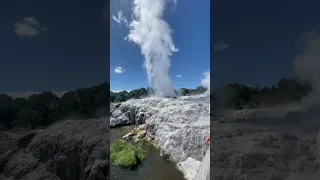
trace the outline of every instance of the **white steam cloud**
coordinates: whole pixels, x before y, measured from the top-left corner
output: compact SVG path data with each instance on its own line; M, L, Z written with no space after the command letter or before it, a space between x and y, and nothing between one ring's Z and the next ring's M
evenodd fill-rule
M310 31L306 33L301 36L300 43L302 43L303 47L303 51L300 55L295 58L294 62L294 66L296 75L310 82L312 86L312 91L309 97L305 98L304 101L309 105L320 102L320 28L315 28Z
M204 73L204 79L202 81L202 86L208 90L206 91L210 93L210 71L208 71Z
M141 53L144 55L145 59L144 66L146 69L148 77L149 86L154 87L157 96L165 97L166 96L175 96L175 94L173 86L169 76L169 70L171 65L169 56L170 57L173 52L177 52L178 50L175 46L172 39L171 34L172 32L167 22L165 22L162 18L166 3L166 0L133 0L132 17L133 19L129 26L130 30L129 34L126 39L139 45L141 49Z

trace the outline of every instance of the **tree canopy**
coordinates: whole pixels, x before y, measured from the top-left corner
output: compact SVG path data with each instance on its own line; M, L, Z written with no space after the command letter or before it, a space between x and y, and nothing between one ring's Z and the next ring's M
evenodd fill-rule
M49 91L31 95L27 98L13 98L5 94L0 94L0 129L8 129L16 126L20 126L34 128L38 126L45 126L64 119L79 119L96 118L109 115L109 110L110 102L122 102L134 98L143 98L149 95L153 95L155 91L151 88L144 88L136 89L131 91L111 92L108 83L104 83L99 85L66 92L60 97ZM307 82L303 82L297 78L282 78L277 84L270 87L265 87L261 88L258 86L252 87L235 83L229 84L210 92L211 103L211 107L232 108L238 109L247 108L254 108L267 105L271 105L301 100L301 98L309 93L312 89L311 85ZM176 90L176 94L182 96L192 95L204 93L206 89L200 86L194 89L183 88Z
M218 106L224 108L233 108L237 109L248 108L254 108L262 106L274 105L296 101L301 101L302 97L307 95L312 89L310 83L302 81L298 78L283 78L278 81L277 85L273 85L270 87L266 87L260 88L259 86L253 87L248 86L235 83L227 85L218 89L211 93L212 104L214 108Z
M56 121L68 118L76 119L95 118L109 115L109 84L104 83L99 85L67 92L60 97L50 91L37 94L33 94L27 98L13 98L5 94L0 94L0 127L7 129L17 125L27 127L34 128L38 126L43 126L48 125Z

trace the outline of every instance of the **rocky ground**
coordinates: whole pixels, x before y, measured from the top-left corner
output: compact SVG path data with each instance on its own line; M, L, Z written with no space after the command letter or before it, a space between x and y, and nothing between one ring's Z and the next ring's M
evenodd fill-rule
M13 149L7 151L0 156L0 179L6 179L10 180L19 179L33 179L38 180L42 179L67 180L85 179L90 180L105 179L108 177L109 163L108 161L109 137L108 119L94 119L92 120L66 120L43 130L36 130L19 137L16 142L16 146L12 146Z
M203 96L194 96L174 98L156 98L134 99L125 102L121 104L111 104L111 113L110 123L111 127L115 127L127 125L137 125L144 124L144 126L139 126L135 131L130 133L123 138L130 138L137 139L137 137L146 137L152 139L160 151L161 155L176 164L186 161L188 158L192 162L201 161L203 157L207 147L205 143L205 139L210 133L210 116L209 97Z
M297 105L289 105L270 108L251 110L227 110L216 112L216 116L211 119L211 179L220 180L254 180L258 179L263 180L314 180L319 179L320 175L319 152L317 148L317 135L320 128L320 110L319 105L307 110L303 110Z

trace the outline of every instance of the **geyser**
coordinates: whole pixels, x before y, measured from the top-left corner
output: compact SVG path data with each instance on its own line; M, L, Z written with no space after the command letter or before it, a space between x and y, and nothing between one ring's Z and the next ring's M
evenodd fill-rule
M308 97L304 98L304 102L305 104L310 106L317 103L320 103L320 70L319 72L320 66L320 28L318 27L302 35L300 41L303 47L303 52L295 58L294 62L296 75L306 80L311 83L312 87L312 91L309 95Z
M171 53L178 51L173 42L171 35L172 32L167 22L165 22L162 18L164 10L166 4L166 0L133 0L132 16L132 20L129 25L130 29L129 34L126 38L130 41L135 43L140 46L141 52L145 58L144 65L147 71L148 79L149 86L154 88L156 96L165 97L174 97L175 95L174 88L170 79L169 70L171 65L169 57L173 54Z

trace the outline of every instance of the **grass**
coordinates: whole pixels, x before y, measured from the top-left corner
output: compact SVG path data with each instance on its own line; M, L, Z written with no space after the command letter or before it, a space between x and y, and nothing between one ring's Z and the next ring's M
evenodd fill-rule
M120 167L128 169L132 168L144 160L145 156L145 152L141 145L137 145L137 146L127 143L123 140L117 140L113 142L110 147L110 160L116 165Z

